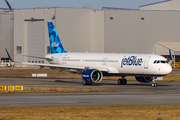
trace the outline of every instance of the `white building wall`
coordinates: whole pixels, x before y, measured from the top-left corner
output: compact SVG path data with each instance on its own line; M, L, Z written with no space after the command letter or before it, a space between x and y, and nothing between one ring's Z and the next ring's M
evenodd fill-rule
M49 46L49 38L48 33L47 22L53 22L55 26L64 47L68 52L101 52L112 53L110 52L119 53L153 53L164 55L168 55L168 49L160 47L157 42L180 42L180 33L179 35L180 27L179 23L180 19L180 11L159 11L125 10L97 10L97 11L89 9L65 8L47 8L45 9L34 9L14 10L14 53L16 61L25 61L25 58L23 56L27 46L25 43L26 36L26 19L32 19L30 18L39 19L44 19L44 55L41 56L47 55L47 46ZM17 54L16 50L16 46L22 46L22 54ZM53 16L56 19L52 19Z
M168 0L166 1L165 1L157 3L147 5L141 6L138 8L141 10L180 10L180 0Z
M0 13L0 61L2 57L3 58L8 58L7 54L5 50L6 49L8 49L9 54L12 56L12 60L13 58L13 49L14 45L13 47L14 42L13 39L14 41L13 36L13 31L14 23L13 25L14 20L13 22L13 17L12 13Z
M53 21L52 18L55 13L54 14L55 9L53 8L47 8L45 9L28 9L14 10L14 42L14 57L15 61L26 61L27 63L27 59L23 56L21 55L24 55L27 48L26 44L25 43L26 35L25 33L27 28L26 27L26 22L25 20L33 18L36 19L44 19L44 23L46 23L50 21ZM44 49L45 47L43 56L47 54L47 46L49 46L49 40L47 24L44 24ZM17 46L22 46L22 52L21 54L17 54L17 50L16 49Z
M105 26L104 28L105 22L105 18L104 14L105 12L101 10L92 10L91 13L91 40L90 38L91 46L91 52L97 52L101 53L101 52L103 53L105 49L105 41L104 43L105 37Z
M56 20L55 18L56 24L55 22L56 29L62 42L64 49L68 52L91 52L91 47L90 49L91 41L91 9L81 8L83 9L77 8L56 8Z
M1 58L2 54L2 30L1 17L1 13L0 16L0 60L1 60L2 56ZM1 62L1 61L0 61L0 62Z
M45 9L27 9L15 10L14 13L15 20L14 23L15 24L14 29L14 39L15 43L14 46L14 50L15 60L18 61L28 61L28 59L27 58L21 55L27 54L25 52L27 48L27 46L25 42L27 38L27 34L26 33L27 29L25 20L30 20L31 18L38 19L44 19L44 55L41 56L43 56L47 54L47 46L49 46L49 38L48 33L47 22L53 22L55 26L63 45L66 51L71 52L91 52L91 40L90 42L91 36L91 9L87 9L63 8L47 8ZM21 54L17 54L16 46L22 46L22 52ZM56 19L51 19L54 17Z
M180 40L180 33L179 35L180 27L180 23L179 25L180 17L180 12L170 11L147 11L119 10L107 10L105 11L106 21L105 27L106 33L105 31L106 38L105 40L106 44L105 48L105 52L122 52L129 53L127 52L134 53L153 53L164 55L169 55L168 50L162 49L161 48L157 46L157 42L179 42ZM113 17L113 20L110 19L110 17Z

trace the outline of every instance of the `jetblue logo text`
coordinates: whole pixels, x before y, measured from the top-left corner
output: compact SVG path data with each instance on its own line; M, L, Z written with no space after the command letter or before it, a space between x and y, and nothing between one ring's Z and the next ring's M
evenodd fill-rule
M132 65L137 66L141 66L142 60L142 58L137 58L137 56L132 56L126 57L126 56L122 59L121 64L121 68L125 65L127 65L131 66Z
M56 44L54 41L51 45L53 47L59 47L59 43Z

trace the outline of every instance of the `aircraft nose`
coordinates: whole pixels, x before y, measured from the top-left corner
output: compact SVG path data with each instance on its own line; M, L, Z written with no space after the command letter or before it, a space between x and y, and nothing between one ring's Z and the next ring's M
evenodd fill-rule
M165 70L166 74L170 74L172 72L172 68L171 65L167 65L169 66L165 68L167 69Z

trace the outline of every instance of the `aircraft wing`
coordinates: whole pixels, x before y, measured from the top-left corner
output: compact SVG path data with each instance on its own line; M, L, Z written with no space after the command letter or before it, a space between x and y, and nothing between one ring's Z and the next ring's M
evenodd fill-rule
M96 69L103 72L108 72L109 71L108 67L90 67L86 66L88 67L82 66L70 66L66 65L52 64L37 63L34 63L22 62L22 64L35 66L46 67L55 67L68 69L83 70L92 69ZM25 55L23 56L38 58L43 59L50 60L53 58L47 58L43 57L31 56ZM6 48L6 50L7 54L10 60L14 62L16 61L12 60L7 50Z
M108 72L109 71L108 67L91 67L77 66L70 66L66 65L52 64L48 64L38 63L34 63L22 62L22 64L35 66L46 67L52 67L63 68L68 69L83 70L92 69L96 69L103 72Z
M49 60L53 60L53 58L49 58L36 56L24 55L23 56L36 58Z

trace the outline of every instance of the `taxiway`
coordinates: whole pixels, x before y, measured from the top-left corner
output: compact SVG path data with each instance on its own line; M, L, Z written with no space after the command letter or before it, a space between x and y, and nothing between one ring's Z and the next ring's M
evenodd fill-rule
M151 87L151 83L148 84L144 83L140 83L136 81L128 81L128 84L124 86L118 85L116 80L103 80L101 83L85 86L82 85L82 79L59 79L51 78L53 79L47 78L24 78L4 77L0 77L0 85L22 85L25 87L51 87L66 88L93 89L107 89L119 91L123 92L103 92L96 93L98 92L90 93L18 93L0 94L0 108L4 108L25 107L49 107L72 106L126 106L149 105L180 105L180 82L158 82L158 87Z

